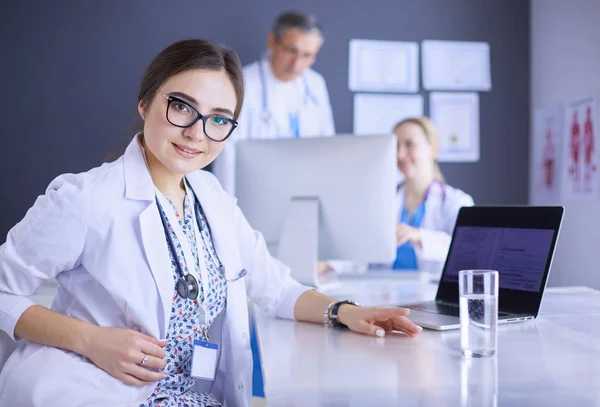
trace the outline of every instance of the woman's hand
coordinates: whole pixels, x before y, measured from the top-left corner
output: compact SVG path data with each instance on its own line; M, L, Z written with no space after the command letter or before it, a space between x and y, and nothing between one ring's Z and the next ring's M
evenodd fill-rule
M143 386L161 380L166 374L159 371L166 367L164 347L167 345L167 341L160 341L152 337L131 329L95 327L83 350L82 355L88 358L97 366L112 376L125 383L134 386ZM141 363L147 355L146 363L141 367Z
M415 245L421 245L421 239L419 229L408 225L404 223L398 223L396 230L397 246L402 246L405 242L409 242Z
M317 264L317 268L318 274L322 274L327 273L334 270L334 268L327 262L323 260L318 260Z
M363 308L348 304L342 304L338 311L338 320L353 331L369 335L381 337L385 336L385 332L396 331L400 331L412 337L417 336L423 329L406 318L411 310L404 308L391 308L387 307Z

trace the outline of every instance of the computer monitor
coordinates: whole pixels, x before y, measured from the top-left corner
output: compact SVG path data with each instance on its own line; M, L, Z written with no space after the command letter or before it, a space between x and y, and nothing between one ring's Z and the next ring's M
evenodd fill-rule
M338 135L331 137L261 140L242 140L236 143L236 193L239 205L252 227L262 233L273 254L291 268L293 277L305 284L319 286L316 259L339 259L365 264L369 262L393 263L396 252L395 230L397 221L396 204L396 138L392 135L368 136Z

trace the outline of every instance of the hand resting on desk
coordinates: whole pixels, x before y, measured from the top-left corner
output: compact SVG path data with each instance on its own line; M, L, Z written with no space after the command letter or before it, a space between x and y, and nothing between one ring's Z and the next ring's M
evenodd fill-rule
M399 331L404 333L409 336L416 337L423 329L406 318L411 310L404 308L392 308L384 307L364 308L345 304L340 307L338 317L341 323L345 324L353 331L369 335L381 337L385 336L386 332Z

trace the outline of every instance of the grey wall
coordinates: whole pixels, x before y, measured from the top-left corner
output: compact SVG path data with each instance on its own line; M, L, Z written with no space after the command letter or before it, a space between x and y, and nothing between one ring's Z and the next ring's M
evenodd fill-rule
M537 108L552 107L590 96L596 96L596 107L600 96L600 48L597 43L600 36L600 0L571 0L567 2L560 0L533 0L531 17L532 43L532 81L531 85L532 111ZM537 195L532 187L530 198L532 204L560 204L565 206L565 216L548 285L583 285L600 289L600 254L598 250L600 239L600 206L597 198L591 200L571 199L562 198L556 202L549 202ZM600 115L596 109L595 123L599 123ZM565 129L561 137L567 137L570 133ZM532 162L536 162L532 153Z
M3 1L0 7L0 76L2 80L0 104L0 172L5 180L0 199L0 242L54 177L65 172L80 172L97 165L112 151L124 145L135 131L135 99L142 72L153 56L170 43L185 37L202 37L220 41L238 51L244 64L256 59L264 49L265 37L274 18L281 11L300 3L292 0L181 1L163 2L146 0L55 1ZM352 132L352 95L347 87L348 41L352 38L419 41L426 39L485 41L490 42L493 91L480 94L481 159L478 163L441 165L449 182L471 193L478 203L527 203L529 104L529 1L517 0L487 1L463 0L382 0L378 1L302 0L303 9L318 16L325 29L326 41L315 67L327 79L338 133Z

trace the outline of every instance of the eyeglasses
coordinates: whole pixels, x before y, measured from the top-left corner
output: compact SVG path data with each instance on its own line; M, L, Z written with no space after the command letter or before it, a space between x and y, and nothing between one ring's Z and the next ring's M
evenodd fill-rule
M276 40L276 44L287 54L291 57L295 59L300 59L309 61L313 61L316 59L317 53L305 52L300 51L296 47L288 45L279 40Z
M168 100L166 111L166 117L168 122L176 127L185 128L191 127L201 119L203 122L203 131L208 138L216 142L223 142L230 136L234 129L238 126L238 122L232 119L218 115L202 115L198 110L188 103L181 99L173 96L165 95L156 88L155 91Z

